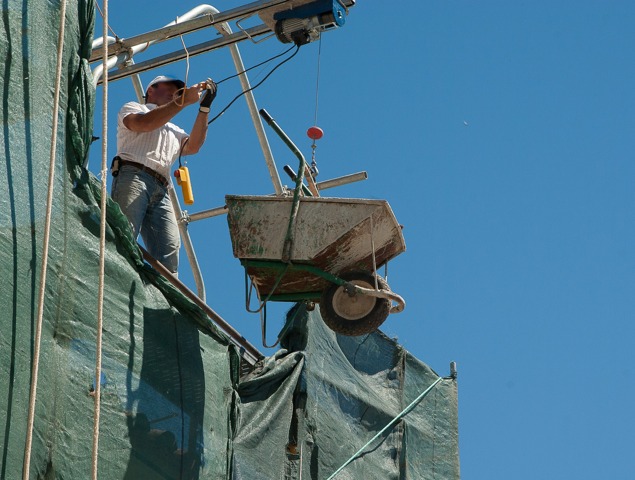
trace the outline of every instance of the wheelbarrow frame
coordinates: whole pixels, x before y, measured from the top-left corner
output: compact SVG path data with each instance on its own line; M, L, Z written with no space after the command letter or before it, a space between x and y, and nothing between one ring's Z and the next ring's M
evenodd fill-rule
M320 277L335 285L347 288L350 293L372 296L378 298L384 298L397 303L397 305L391 307L390 313L397 313L402 311L405 307L405 302L403 298L393 292L381 289L375 290L361 287L345 280L320 268L313 265L293 263L286 263L281 261L269 260L252 260L242 259L241 263L245 269L246 276L248 277L247 269L250 267L263 268L280 271L276 285L280 282L286 273L290 271L300 271L307 272ZM299 301L319 301L325 290L310 292L302 292L275 294L275 287L264 300L261 300L262 304L256 312L268 301L296 302Z

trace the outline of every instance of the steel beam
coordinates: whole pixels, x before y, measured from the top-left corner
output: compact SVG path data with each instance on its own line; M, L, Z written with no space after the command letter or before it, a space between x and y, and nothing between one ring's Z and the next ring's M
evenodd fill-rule
M125 39L117 39L117 41L109 46L108 53L109 56L126 52L138 45L163 41L186 34L194 32L205 28L251 15L261 10L288 2L288 0L261 0L216 14L208 14L180 23L173 24L142 34ZM98 61L102 58L101 47L94 49L90 58L90 62Z

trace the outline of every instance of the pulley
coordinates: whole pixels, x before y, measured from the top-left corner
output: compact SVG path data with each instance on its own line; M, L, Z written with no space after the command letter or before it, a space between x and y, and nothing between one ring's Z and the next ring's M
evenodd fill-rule
M284 43L294 43L299 46L312 42L320 38L320 32L343 26L345 22L346 12L345 6L339 0L315 0L313 2L287 10L275 13L273 18L276 22L275 27L275 33L278 39Z

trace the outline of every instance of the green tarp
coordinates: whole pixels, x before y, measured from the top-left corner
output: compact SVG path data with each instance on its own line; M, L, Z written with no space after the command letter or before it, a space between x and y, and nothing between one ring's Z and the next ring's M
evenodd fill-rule
M326 479L387 425L437 379L438 375L380 332L358 337L347 337L335 334L326 327L316 311L307 314L301 305L288 314L293 321L291 329L282 340L283 348L249 376L243 379L238 388L240 399L239 420L233 446L233 478L242 480L291 479ZM369 446L335 478L340 479L459 479L456 379L448 378L442 380L406 417ZM264 462L256 459L270 459Z
M228 478L227 447L231 439L230 422L234 408L238 358L233 346L211 326L205 315L144 264L126 222L116 205L109 203L105 279L104 333L99 478ZM99 247L99 186L94 178L81 169L92 134L93 91L87 60L92 43L93 2L70 1L67 6L55 179L40 365L31 465L31 478L85 479L90 477L94 401L90 393L94 383ZM55 66L60 7L56 1L4 1L0 45L3 123L0 138L3 150L0 163L5 181L0 182L0 268L2 272L0 350L0 478L16 479L22 476L38 293L42 278L41 259L51 139Z
M318 314L297 306L290 314L292 326L283 340L283 348L241 380L239 351L198 308L143 262L127 222L116 205L109 199L106 248L99 479L325 479L439 376L379 332L363 337L339 337L325 327ZM100 188L95 178L82 168L92 133L93 91L87 60L91 49L94 3L70 0L67 6L53 203L30 476L34 479L90 479L93 429L99 244ZM6 181L0 182L0 360L0 479L22 479L38 294L43 277L41 267L52 130L53 98L60 3L37 0L3 0L0 39L2 114L0 169ZM342 471L338 478L459 479L456 380L444 378L417 407Z

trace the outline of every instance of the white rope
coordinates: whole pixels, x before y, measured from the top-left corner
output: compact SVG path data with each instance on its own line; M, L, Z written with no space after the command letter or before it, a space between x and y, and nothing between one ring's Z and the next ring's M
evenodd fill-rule
M185 84L181 98L181 102L176 103L183 107L185 100L185 92L188 86L188 82L189 72L190 67L189 52L187 48L184 40L183 35L180 35L180 39L182 43L186 56L186 66L185 77L184 82ZM176 17L174 24L178 24L180 18ZM180 162L180 157L179 160Z
M103 41L102 60L104 67L103 72L102 133L101 193L100 240L99 280L98 291L98 303L96 335L96 363L95 374L93 438L91 472L93 480L97 480L98 468L100 421L102 356L103 307L104 301L106 228L107 172L108 165L107 158L108 118L108 69L106 65L108 57L108 0L104 0L103 14Z
M46 206L46 213L43 237L43 247L41 267L42 278L38 295L38 312L34 343L33 365L32 369L25 450L23 469L23 479L28 480L32 448L32 442L38 379L39 363L43 318L44 298L47 275L47 269L54 182L58 124L60 88L62 71L66 8L66 0L62 0L60 14L60 27L58 39L56 75L53 104L52 141L49 166L48 188Z
M314 121L314 125L317 126L318 110L319 88L320 70L321 56L322 40L322 36L320 33L319 41L317 59L317 64L316 85L315 106ZM315 145L315 139L312 144Z
M372 258L373 274L375 286L375 290L379 290L377 275L376 257L375 252L374 234L373 221L373 215L371 212L370 219L370 228L371 250Z

